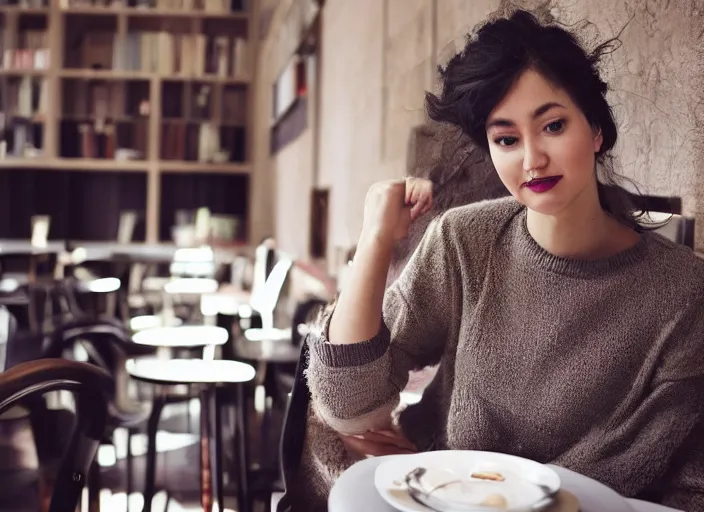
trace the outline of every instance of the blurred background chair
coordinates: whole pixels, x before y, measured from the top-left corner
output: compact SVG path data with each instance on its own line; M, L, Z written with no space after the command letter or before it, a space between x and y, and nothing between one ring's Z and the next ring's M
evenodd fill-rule
M91 365L58 359L44 359L20 364L0 374L0 415L11 409L47 392L61 390L71 392L75 397L75 425L68 444L63 451L65 455L51 483L41 478L40 470L15 470L6 467L0 476L0 509L14 512L33 511L39 510L45 494L51 493L49 511L54 512L74 511L78 505L100 442L105 432L107 416L106 397L112 386L112 380L107 373ZM89 510L97 510L96 496L92 495L93 503Z

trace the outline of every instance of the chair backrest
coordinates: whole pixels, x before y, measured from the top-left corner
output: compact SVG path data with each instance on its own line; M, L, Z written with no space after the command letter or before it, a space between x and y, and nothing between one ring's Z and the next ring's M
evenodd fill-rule
M17 329L17 321L16 319L5 306L0 306L0 368L5 368L7 346L11 339L15 336Z
M92 365L59 359L44 359L21 364L0 374L0 414L17 405L27 398L58 390L72 391L76 396L76 420L73 434L56 478L49 512L62 512L75 510L79 503L89 470L104 434L107 418L106 394L112 386L112 380L107 373Z
M661 222L662 226L656 229L655 232L676 243L684 245L693 249L694 247L694 235L695 219L677 214L673 214L657 212L648 212L647 216L653 222Z
M640 195L632 194L631 200L636 209L644 212L645 222L661 223L663 225L654 231L668 239L694 249L694 239L695 219L684 215L682 211L682 199L679 197L675 197Z
M118 226L118 230L116 239L119 244L127 244L133 241L136 224L139 216L138 212L134 211L122 211L120 214Z
M278 261L272 270L263 286L259 290L253 291L250 301L250 306L262 316L262 328L273 328L273 313L288 275L293 264L292 260L285 258Z
M264 287L269 275L270 261L274 256L274 249L271 248L264 244L260 244L255 250L255 255L254 259L252 285L252 294L258 293L260 289Z
M311 298L302 302L297 305L293 315L291 333L291 341L294 346L298 346L303 338L308 333L301 328L307 328L315 319L320 310L324 308L327 304L327 302L321 299L315 298Z

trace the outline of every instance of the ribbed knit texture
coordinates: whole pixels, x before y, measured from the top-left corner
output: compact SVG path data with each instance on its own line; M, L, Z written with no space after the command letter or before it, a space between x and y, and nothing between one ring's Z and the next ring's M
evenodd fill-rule
M403 411L398 420L406 435L422 449L468 449L497 451L564 466L607 484L626 496L646 496L686 510L704 510L704 437L700 434L704 399L704 265L690 250L652 233L645 233L635 246L616 256L591 262L555 257L537 245L526 229L526 210L511 197L452 209L434 221L402 275L386 293L383 311L384 326L374 339L344 347L326 342L326 327L310 339L311 357L307 376L317 420L341 432L358 433L377 426L396 405L410 371L439 363L439 370L420 403ZM345 465L339 444L330 443L329 449L315 439L308 439L304 467ZM323 497L327 489L315 489L313 494Z

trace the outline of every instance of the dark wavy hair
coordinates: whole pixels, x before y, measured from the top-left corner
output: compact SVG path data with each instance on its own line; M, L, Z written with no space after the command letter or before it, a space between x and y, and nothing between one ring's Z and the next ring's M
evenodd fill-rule
M644 226L638 221L644 212L636 210L631 194L618 184L626 180L614 171L609 153L617 142L617 130L612 111L605 97L608 87L601 78L597 65L601 57L617 47L618 39L612 39L600 45L589 55L571 33L556 25L541 24L535 16L527 11L517 10L510 17L487 22L468 36L464 49L439 70L442 87L440 94L426 93L426 109L430 119L459 126L479 147L488 152L486 122L491 112L502 100L524 71L532 69L540 73L548 80L566 91L583 112L590 124L602 131L603 143L596 157L601 170L598 182L598 190L601 207L609 214L627 226L642 232Z

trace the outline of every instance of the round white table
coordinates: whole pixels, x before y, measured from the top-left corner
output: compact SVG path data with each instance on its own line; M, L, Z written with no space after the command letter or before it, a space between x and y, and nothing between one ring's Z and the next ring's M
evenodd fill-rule
M197 325L184 325L173 327L157 327L140 331L133 335L133 341L138 344L158 347L179 348L193 348L225 344L228 338L228 332L223 328L215 326Z
M132 378L145 382L161 386L184 384L202 386L201 399L201 458L201 504L204 511L211 512L215 503L220 511L224 510L224 493L221 444L222 438L220 412L220 405L217 400L216 386L220 384L231 384L235 386L236 395L236 438L238 442L237 456L238 462L238 484L239 510L248 512L249 503L247 474L249 466L247 455L246 405L244 398L243 384L252 381L256 375L256 371L251 365L241 362L224 360L180 359L165 360L145 357L127 360L126 369ZM148 426L148 446L144 497L145 503L145 512L151 512L151 504L156 488L156 435L161 412L164 405L163 397L157 397L154 401L152 412Z
M218 288L218 283L215 279L205 278L175 278L164 285L164 291L168 294L200 295L207 294L212 294L216 292Z
M130 329L135 332L150 329L162 327L177 327L182 325L183 321L179 318L174 316L168 317L164 315L140 315L142 316L137 316L130 319Z
M377 492L374 483L374 476L377 466L394 456L370 458L357 463L344 472L332 488L328 501L328 512L357 512L361 510L368 512L398 512L395 508L386 503ZM576 496L580 502L580 512L674 512L674 509L640 501L625 499L611 489L596 481L560 467L550 466L560 476L562 487Z

